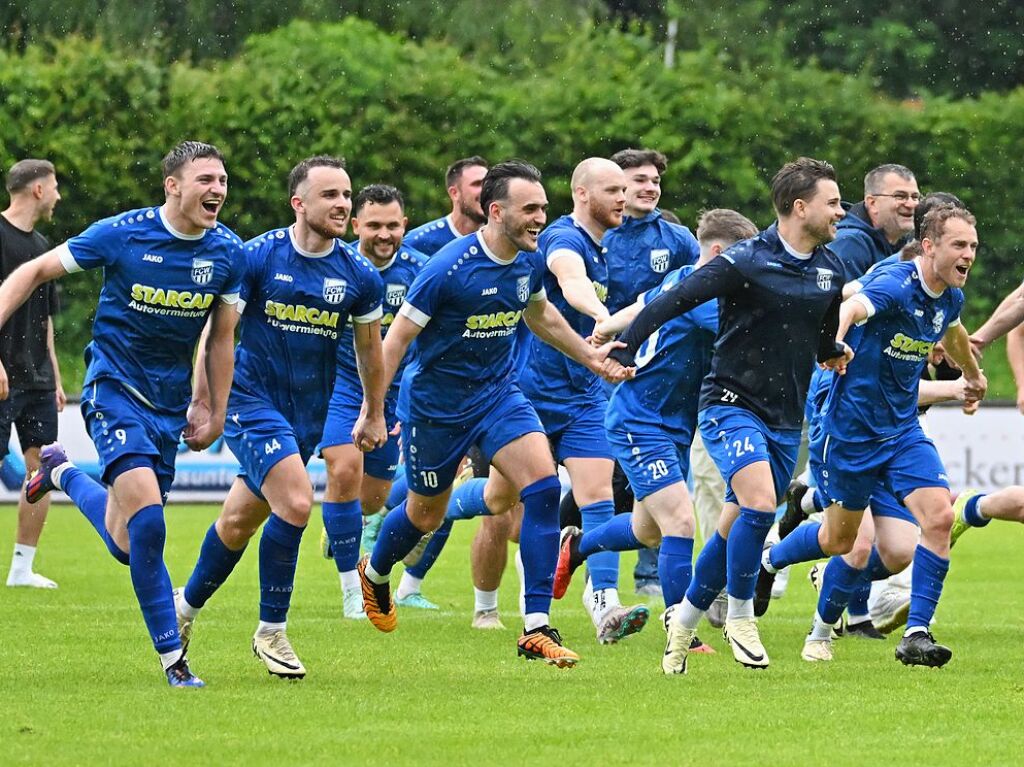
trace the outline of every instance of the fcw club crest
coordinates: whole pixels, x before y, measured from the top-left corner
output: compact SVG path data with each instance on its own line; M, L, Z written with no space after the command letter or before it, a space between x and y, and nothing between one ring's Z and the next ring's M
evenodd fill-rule
M400 305L404 300L407 290L407 286L400 284L386 284L385 289L385 302L390 305L395 306Z
M833 273L830 269L817 268L817 285L820 290L827 291L831 289L832 283Z
M650 268L656 273L663 274L668 270L669 264L669 259L670 251L667 249L652 249L650 253Z
M211 282L214 272L214 262L206 259L194 258L192 262L191 277L194 283L198 285L205 285Z
M940 333L942 329L945 318L945 314L943 310L939 309L936 312L933 318L933 329L936 334Z
M529 277L527 276L517 278L517 296L520 302L526 303L529 299Z
M347 281L343 279L331 278L325 278L323 289L323 298L330 304L338 304L343 300L346 293L347 285Z

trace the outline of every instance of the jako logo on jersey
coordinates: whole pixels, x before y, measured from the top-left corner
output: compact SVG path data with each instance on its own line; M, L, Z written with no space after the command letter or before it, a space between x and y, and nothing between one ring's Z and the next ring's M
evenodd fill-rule
M668 270L669 264L669 259L670 251L667 249L652 249L650 253L650 268L656 273L664 273Z
M481 291L481 296L485 296L496 295L498 291L497 287L489 287L491 288L486 288Z
M347 285L347 281L343 279L331 278L325 278L323 288L323 297L329 304L338 304L343 300L346 293Z
M150 254L146 253L142 259L144 262L159 263L163 263L163 257L158 255Z
M407 286L400 284L385 284L385 302L390 305L398 305L402 303L405 297L407 290Z
M884 351L891 356L895 356L896 354L922 359L928 356L931 352L935 345L934 341L917 340L906 336L901 333L897 333L890 341L889 347Z
M529 298L529 277L519 277L517 280L517 296L520 301L526 303Z
M817 285L821 291L827 291L831 289L832 281L834 274L831 270L822 268L817 268Z
M466 320L466 327L471 330L483 330L495 328L506 328L515 327L519 322L522 315L522 311L508 311L506 312L497 312L489 314L475 315L469 316Z
M945 318L945 314L943 310L939 309L934 316L932 321L934 333L940 333L942 329Z
M313 307L302 305L284 304L271 300L267 300L265 306L265 314L280 321L286 321L337 328L340 317L340 312L329 312Z
M291 275L283 273L275 273L274 278L275 281L280 281L288 283L293 283L293 278Z
M214 272L214 262L206 259L195 258L192 262L192 266L191 275L193 282L199 285L205 285L211 282Z
M180 309L206 309L210 307L216 294L187 291L169 290L136 283L131 287L131 300L145 304Z

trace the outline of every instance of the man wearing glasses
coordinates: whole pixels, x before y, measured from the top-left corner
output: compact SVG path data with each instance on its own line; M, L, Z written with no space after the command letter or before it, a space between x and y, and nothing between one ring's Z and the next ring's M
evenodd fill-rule
M829 246L843 261L846 282L862 276L873 264L899 251L913 232L914 211L921 197L914 174L906 167L896 164L883 164L869 171L864 178L865 198L854 205L843 204L848 214L838 223L836 239Z

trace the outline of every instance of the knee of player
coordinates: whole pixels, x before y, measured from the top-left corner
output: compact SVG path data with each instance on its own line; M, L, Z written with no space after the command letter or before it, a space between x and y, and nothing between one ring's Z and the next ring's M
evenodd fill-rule
M883 564L889 572L894 574L904 571L911 563L918 543L916 534L913 538L893 543L885 543L879 542L878 549Z
M484 501L491 516L506 516L509 511L514 508L519 501L518 495L513 488L511 493L493 489L489 484L484 491Z
M830 556L853 554L857 540L857 528L853 526L846 526L838 528L831 528L824 524L819 530L819 540L823 553ZM862 567L867 563L867 557L870 553L870 544L866 550L862 549L854 556L854 560L860 555L863 559L863 563L859 563L855 566Z
M859 569L864 569L867 565L871 554L872 546L872 541L857 539L847 555L851 565Z
M311 488L296 488L288 494L271 510L276 514L291 524L300 526L305 525L309 518L313 500Z
M347 494L354 488L358 488L362 478L362 468L361 463L358 459L354 460L346 457L337 457L326 461L328 493L335 494Z
M948 536L953 524L954 518L954 513L950 504L946 504L929 509L920 521L922 530L922 535L927 536Z

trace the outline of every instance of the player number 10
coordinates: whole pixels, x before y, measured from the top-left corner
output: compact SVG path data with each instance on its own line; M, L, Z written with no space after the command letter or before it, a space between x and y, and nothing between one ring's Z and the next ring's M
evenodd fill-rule
M420 471L421 476L421 480L424 486L431 488L438 488L438 479L435 471Z

